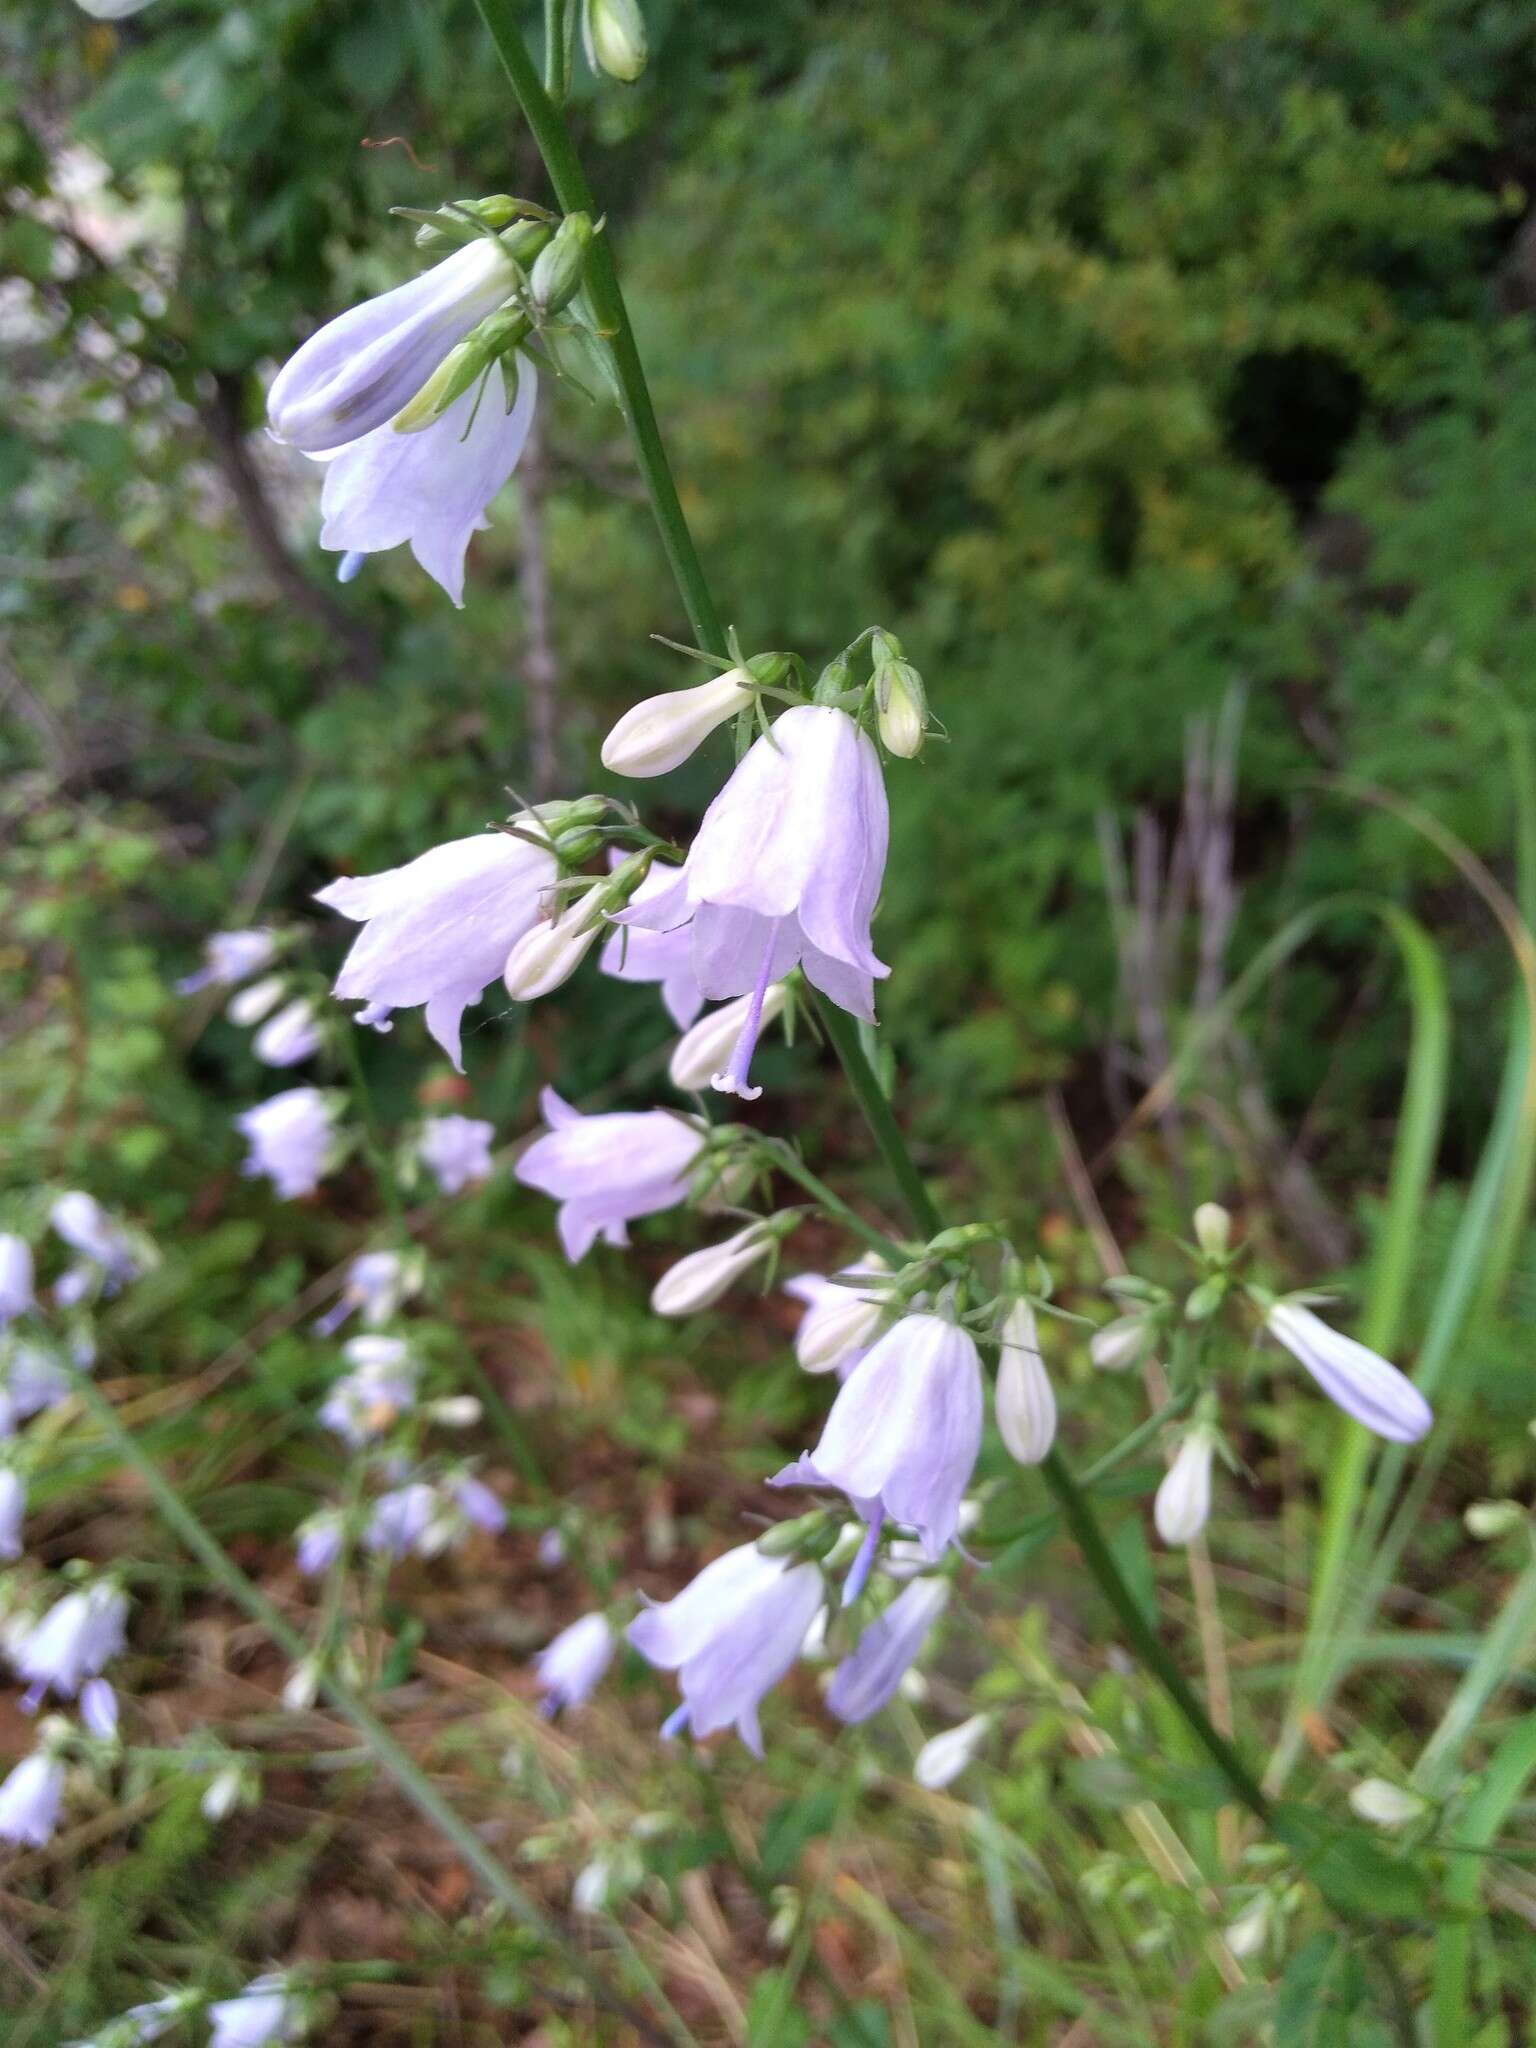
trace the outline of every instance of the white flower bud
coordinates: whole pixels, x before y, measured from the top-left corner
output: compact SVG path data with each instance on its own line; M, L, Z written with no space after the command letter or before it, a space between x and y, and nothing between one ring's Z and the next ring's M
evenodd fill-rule
M795 1336L796 1359L804 1371L820 1374L850 1364L873 1342L885 1314L887 1295L878 1284L865 1287L852 1283L866 1276L875 1283L888 1270L878 1255L866 1254L856 1265L843 1269L840 1275L831 1279L815 1274L799 1275L785 1283L785 1291L807 1305Z
M608 1859L599 1857L588 1864L580 1871L573 1885L571 1901L573 1912L583 1916L594 1916L604 1910L612 1880L612 1866Z
M913 1774L915 1781L926 1790L945 1789L974 1759L989 1732L991 1716L979 1714L954 1728L937 1735L924 1744L914 1763Z
M1419 1795L1379 1777L1371 1777L1360 1782L1349 1793L1349 1804L1357 1817L1375 1825L1387 1828L1401 1827L1421 1817L1428 1809L1428 1802Z
M1526 1524L1529 1518L1526 1509L1515 1500L1477 1501L1464 1510L1463 1520L1469 1534L1476 1540L1487 1541L1512 1533Z
M295 1665L283 1687L281 1697L283 1706L290 1711L304 1711L313 1706L319 1691L319 1667L316 1659L309 1657Z
M590 898L594 892L586 892L552 920L540 920L513 945L506 962L503 977L508 993L518 1001L532 1001L554 990L569 979L605 926Z
M1158 1488L1154 1506L1154 1521L1161 1540L1168 1545L1185 1545L1202 1531L1209 1516L1211 1501L1211 1475L1215 1438L1211 1430L1199 1424L1186 1434L1171 1465Z
M630 709L613 727L602 747L601 760L611 772L638 778L665 774L690 756L712 732L754 701L745 668L734 668L700 685L648 698Z
M1088 1344L1093 1365L1102 1370L1117 1371L1127 1369L1145 1356L1151 1345L1151 1326L1145 1314L1129 1314L1115 1319L1094 1333Z
M922 751L927 727L926 703L921 683L916 671L905 661L894 661L876 673L877 721L881 742L889 753L900 758L914 758Z
M675 1087L685 1092L703 1092L711 1086L714 1076L727 1065L748 1015L752 999L749 995L740 997L701 1017L679 1040L669 1062L669 1077ZM764 996L760 1026L767 1027L783 1010L789 994L785 983L771 983Z
M1194 1213L1193 1225L1196 1241L1201 1251L1210 1259L1225 1259L1230 1248L1231 1216L1220 1204L1208 1202L1200 1205Z
M584 46L588 62L594 73L604 73L624 83L634 82L644 70L648 56L645 24L636 0L585 0L582 19Z
M237 993L228 1004L225 1014L229 1022L241 1028L250 1028L267 1016L282 998L287 986L286 976L271 975L262 978Z
M238 1766L229 1766L217 1773L208 1784L200 1803L200 1809L204 1817L216 1823L228 1818L240 1802L243 1790L243 1774Z
M719 1244L701 1249L680 1259L659 1279L651 1295L651 1308L659 1315L679 1317L696 1313L715 1304L741 1275L770 1253L776 1241L776 1234L756 1220Z
M1261 1952L1266 1942L1272 1907L1270 1898L1266 1894L1262 1894L1225 1929L1226 1943L1232 1954L1240 1959L1245 1959Z
M1028 1302L1019 1299L1010 1309L1000 1332L1000 1353L995 1392L995 1411L999 1432L1008 1451L1022 1465L1038 1464L1050 1450L1056 1433L1057 1413L1053 1390L1039 1350L1035 1316Z
M430 1419L441 1426L456 1429L473 1427L481 1420L482 1403L474 1396L453 1396L435 1400L429 1404L426 1411Z

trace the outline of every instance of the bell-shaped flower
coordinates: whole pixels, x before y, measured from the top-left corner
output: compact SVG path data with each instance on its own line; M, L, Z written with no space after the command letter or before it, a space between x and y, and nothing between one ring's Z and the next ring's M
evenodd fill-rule
M686 760L715 729L752 705L755 697L745 670L734 668L696 687L671 691L644 700L626 712L612 729L602 747L601 760L608 770L634 779L666 774Z
M207 2016L212 2030L208 2048L272 2048L298 2040L306 2029L302 2003L287 1992L287 1979L276 1973L253 1980L238 1996L209 2005Z
M1027 1301L1019 1300L1011 1306L999 1334L1000 1351L995 1391L995 1410L999 1433L1010 1454L1022 1465L1039 1464L1051 1449L1056 1434L1057 1412L1053 1389L1040 1352L1034 1312Z
M500 1534L507 1526L507 1513L500 1500L490 1487L471 1473L458 1473L448 1480L447 1489L459 1514L467 1524L491 1535Z
M452 1114L433 1118L423 1127L416 1146L417 1157L433 1173L443 1194L454 1195L467 1186L488 1179L493 1171L490 1150L495 1135L492 1123Z
M914 1763L913 1774L915 1781L926 1790L940 1790L952 1783L978 1754L990 1729L991 1716L980 1714L930 1739L922 1747Z
M616 1648L616 1637L608 1620L600 1611L586 1614L559 1633L539 1655L536 1661L537 1681L542 1692L541 1711L550 1718L564 1708L583 1705L604 1677Z
M1172 1461L1157 1490L1154 1503L1154 1522L1161 1541L1172 1546L1184 1546L1202 1531L1208 1519L1211 1505L1212 1466L1216 1440L1213 1430L1199 1423L1185 1434Z
M771 1254L781 1235L770 1222L756 1220L720 1243L687 1255L672 1265L656 1284L651 1294L651 1308L661 1316L679 1317L698 1313L716 1303L741 1276Z
M786 983L770 983L759 1006L752 995L743 996L704 1015L681 1037L669 1060L669 1076L674 1086L685 1092L699 1092L714 1085L728 1067L748 1021L754 1021L758 1034L782 1012L789 996ZM655 935L672 940L678 934Z
M109 1289L135 1277L140 1270L140 1259L124 1231L91 1195L77 1189L63 1194L51 1205L49 1221L58 1236L97 1270Z
M735 1051L715 1086L750 1095L748 1071L768 987L799 964L808 981L853 1015L873 1021L873 980L889 971L872 951L870 925L881 887L888 840L888 808L875 746L847 714L831 706L800 705L786 710L754 744L708 809L684 865L651 900L628 907L616 921L666 931L692 920L694 965L699 986L710 999L752 997Z
M1270 1306L1265 1319L1267 1331L1301 1363L1323 1391L1345 1413L1380 1437L1399 1443L1417 1442L1431 1429L1434 1414L1425 1398L1397 1368L1361 1343L1331 1328L1309 1309L1297 1303L1281 1301Z
M85 1680L99 1674L107 1662L124 1648L128 1604L125 1594L109 1582L99 1581L61 1597L36 1623L21 1626L7 1633L6 1653L20 1676L29 1683L28 1699L35 1705L49 1691L62 1698L73 1698Z
M176 984L180 994L194 993L206 987L231 987L264 968L273 957L276 949L275 935L263 927L210 934L203 942L203 966Z
M870 1525L870 1535L845 1588L845 1604L856 1596L874 1556L874 1542L885 1517L916 1529L928 1561L936 1561L958 1532L962 1500L980 1449L984 1409L981 1365L973 1339L960 1327L939 1314L923 1312L906 1315L879 1338L839 1390L817 1447L769 1483L824 1485L843 1491Z
M488 508L510 478L525 449L533 423L537 393L537 371L524 355L516 359L516 392L509 404L505 367L499 361L428 426L409 434L383 424L327 457L321 496L321 547L343 554L343 582L352 580L366 556L408 543L417 562L458 606L462 608L467 548L473 535L489 527Z
M85 1681L80 1690L78 1706L81 1720L87 1731L99 1741L108 1742L116 1739L119 1722L119 1709L117 1695L111 1684L103 1678L95 1677Z
M0 1329L35 1307L33 1254L27 1241L14 1233L0 1233Z
M946 1579L927 1577L913 1580L879 1616L865 1628L853 1652L838 1665L827 1688L826 1699L830 1710L845 1723L863 1722L884 1708L895 1696L906 1673L921 1652L929 1634L946 1607L950 1592Z
M311 1057L319 1050L323 1041L313 1002L301 996L286 1005L258 1029L251 1044L256 1058L266 1065L281 1068L299 1064Z
M0 1560L13 1561L21 1556L23 1547L22 1535L26 1505L26 1485L19 1472L9 1466L0 1466Z
M683 1118L661 1110L583 1115L547 1087L539 1099L548 1130L521 1155L514 1170L519 1181L559 1201L558 1232L569 1260L580 1260L600 1235L609 1244L625 1245L629 1220L668 1209L687 1199L691 1172L705 1146L704 1132Z
M0 1785L0 1840L21 1846L42 1847L50 1841L57 1827L63 1799L65 1775L61 1760L46 1746L41 1746L19 1762Z
M59 1405L73 1390L72 1377L62 1357L39 1343L13 1337L0 1345L0 1438L11 1434L18 1424L33 1415ZM88 1339L79 1338L72 1347L72 1362L78 1371L87 1371L94 1364L94 1350Z
M344 1515L337 1509L325 1509L308 1518L298 1527L295 1537L295 1556L299 1571L309 1578L326 1573L341 1554L345 1535Z
M601 973L628 982L658 984L665 1007L680 1031L686 1032L703 1007L704 999L694 972L691 929L686 925L667 931L652 931L631 925L610 931L598 960ZM670 886L667 870L652 867L632 896L629 906L642 905Z
M428 1031L461 1072L461 1016L502 973L511 949L541 916L541 899L556 879L558 865L551 851L510 833L488 832L438 845L403 866L370 876L341 879L318 892L316 899L362 925L333 988L338 998L390 1009L424 1005Z
M376 1328L392 1319L404 1300L417 1291L420 1284L420 1259L406 1258L393 1251L383 1250L361 1254L350 1263L338 1301L314 1326L317 1334L331 1335L356 1311L365 1327Z
M415 1407L417 1396L417 1368L403 1339L371 1335L352 1338L341 1348L350 1370L335 1383L318 1411L321 1423L355 1447L386 1432L402 1414Z
M700 1738L732 1724L755 1757L764 1755L758 1710L762 1698L791 1668L823 1602L822 1576L815 1565L765 1556L750 1543L732 1550L710 1563L671 1601L645 1609L627 1628L628 1641L655 1667L678 1672L682 1703L661 1730L669 1738L688 1726Z
M313 334L278 373L266 397L269 425L276 439L314 455L350 446L393 419L412 400L457 343L512 295L520 274L508 250L491 236L479 236L416 278L343 313Z
M799 1365L810 1374L836 1370L841 1378L848 1376L877 1336L885 1311L886 1295L878 1284L867 1287L851 1284L865 1277L876 1280L887 1271L883 1261L871 1253L833 1278L815 1274L796 1275L784 1284L784 1291L807 1306L796 1333L794 1348Z
M267 1176L281 1200L293 1199L311 1194L334 1160L336 1099L313 1086L301 1086L282 1092L236 1116L235 1125L248 1142L249 1152L242 1169L247 1176Z
M413 1553L429 1557L443 1546L438 1539L439 1502L435 1487L424 1481L414 1481L379 1496L363 1535L366 1549L397 1560Z

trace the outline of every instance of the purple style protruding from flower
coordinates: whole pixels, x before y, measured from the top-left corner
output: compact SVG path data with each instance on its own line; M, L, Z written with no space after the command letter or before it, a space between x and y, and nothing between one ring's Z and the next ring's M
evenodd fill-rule
M765 1557L750 1543L732 1550L710 1563L672 1601L646 1609L628 1626L627 1639L653 1666L678 1672L683 1703L662 1728L670 1736L687 1726L700 1738L732 1724L754 1756L764 1755L758 1711L761 1700L792 1666L823 1601L821 1574L815 1565Z
M13 1561L21 1556L23 1547L22 1535L26 1503L26 1486L19 1472L9 1467L0 1467L0 1560Z
M950 1585L943 1578L917 1578L864 1630L853 1652L838 1665L825 1694L830 1710L846 1723L863 1722L885 1707L895 1695L905 1674L921 1651L929 1633L947 1606Z
M537 1679L542 1692L541 1711L551 1718L563 1708L583 1705L606 1674L617 1645L611 1624L601 1612L588 1613L559 1633L539 1655L536 1661Z
M203 943L204 966L175 984L178 992L185 995L197 992L206 987L231 987L257 972L272 959L276 948L275 935L264 927L211 934Z
M417 1157L435 1176L444 1195L458 1194L467 1186L488 1179L493 1171L490 1149L496 1132L492 1123L452 1114L433 1118L423 1128L417 1144Z
M81 1719L88 1732L99 1740L109 1741L116 1737L119 1715L117 1695L110 1682L99 1676L86 1681L79 1692L79 1710Z
M235 1124L251 1148L241 1170L249 1177L267 1176L280 1199L294 1199L312 1193L327 1170L334 1147L333 1104L320 1089L302 1085L275 1095L236 1116Z
M508 953L541 915L541 899L557 878L557 863L550 852L510 833L487 832L436 846L402 866L370 876L339 879L316 893L316 899L362 925L333 988L336 997L394 1009L424 1005L427 1030L461 1072L461 1016L502 973Z
M34 1709L49 1690L61 1698L74 1698L84 1681L99 1674L107 1662L124 1648L127 1597L110 1583L100 1582L64 1595L34 1625L17 1631L7 1640L6 1653L17 1671L29 1684L27 1700Z
M1329 1399L1360 1424L1380 1437L1399 1443L1417 1442L1433 1427L1433 1410L1417 1388L1393 1365L1361 1343L1333 1329L1303 1305L1279 1301L1266 1314L1266 1329L1302 1364Z
M982 1372L975 1344L965 1330L934 1313L908 1314L879 1338L839 1391L816 1449L779 1473L770 1483L824 1485L842 1490L870 1522L877 1507L896 1522L916 1528L928 1560L935 1561L957 1534L962 1499L979 1451L983 1424Z
M45 1750L37 1750L19 1762L0 1785L0 1840L29 1847L44 1847L56 1832L64 1788L64 1768L57 1758Z
M665 1008L680 1031L685 1031L698 1017L705 1001L694 971L692 929L686 924L671 930L653 931L634 925L608 935L599 957L600 970L608 976L630 983L658 983ZM670 885L672 870L651 868L630 899L630 909L653 902Z
M888 811L879 758L871 741L846 713L829 706L799 705L784 712L750 750L708 808L684 865L649 899L620 912L615 922L665 932L692 921L692 960L699 987L710 1000L743 996L782 978L798 963L809 982L860 1019L874 1021L873 981L890 971L871 950L870 922L879 896L888 842ZM739 1091L745 1082L757 1029L750 1015L736 1053L717 1085Z
M689 1193L689 1174L704 1146L704 1136L694 1125L667 1111L623 1112L584 1116L547 1087L539 1099L549 1129L517 1160L516 1178L560 1202L557 1228L568 1259L580 1260L600 1235L609 1244L626 1245L628 1221L678 1205Z
M35 1307L33 1255L27 1241L12 1233L0 1233L0 1330Z
M466 556L471 536L488 527L487 508L507 483L523 453L533 424L538 378L531 361L518 356L516 394L509 408L503 363L498 362L432 424L414 433L400 433L384 424L328 458L321 498L321 548L343 551L343 566L408 543L416 561L462 609Z

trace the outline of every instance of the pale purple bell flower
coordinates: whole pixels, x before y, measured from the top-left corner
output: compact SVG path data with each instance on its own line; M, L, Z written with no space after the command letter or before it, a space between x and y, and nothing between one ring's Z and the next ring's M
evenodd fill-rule
M317 1577L327 1572L341 1554L344 1538L344 1519L339 1510L326 1509L310 1517L297 1528L295 1540L296 1563L301 1573L308 1577Z
M617 1644L611 1624L600 1611L583 1616L559 1633L536 1658L537 1681L541 1689L541 1712L551 1718L563 1708L583 1705L606 1674Z
M518 282L518 270L508 251L491 236L479 236L418 276L335 317L310 337L278 372L267 394L268 422L274 438L315 456L351 447L402 411L461 340L509 298Z
M1361 1425L1387 1440L1402 1443L1417 1442L1433 1427L1433 1410L1411 1381L1394 1366L1361 1343L1333 1329L1309 1309L1297 1303L1280 1301L1269 1308L1264 1321L1269 1333L1302 1364L1329 1399Z
M279 1068L296 1065L313 1056L321 1047L323 1039L313 1003L301 996L287 1004L258 1029L252 1041L252 1049L257 1059L266 1065Z
M386 423L328 457L321 498L321 548L342 552L349 582L366 556L408 543L417 562L462 609L467 548L473 534L490 526L486 510L508 481L522 455L533 424L538 376L527 356L516 357L516 393L509 407L504 364L498 360L430 426L402 434Z
M18 1628L7 1636L6 1655L29 1687L25 1703L33 1710L50 1690L60 1698L74 1698L86 1679L99 1675L106 1663L124 1648L128 1600L121 1590L109 1582L99 1581L61 1597L37 1622Z
M564 1533L556 1526L550 1526L540 1533L536 1547L536 1554L539 1564L547 1570L556 1570L563 1566L568 1557L569 1547Z
M541 900L557 879L558 867L552 852L508 832L490 831L435 846L405 865L369 876L340 879L316 893L316 899L365 927L353 943L333 988L337 998L367 1003L372 1011L424 1006L427 1030L461 1072L461 1015L501 975L510 949L541 916Z
M845 1010L866 1021L874 1021L873 981L890 971L872 951L870 924L880 892L888 841L888 810L880 762L872 742L846 713L831 706L799 705L789 709L755 742L707 810L683 867L651 899L620 912L615 922L663 932L692 921L694 971L706 998L752 997L735 1053L713 1085L751 1099L749 1069L767 989L799 964L807 980Z
M608 935L598 959L601 972L625 982L659 984L662 1001L679 1031L686 1031L703 1009L704 997L694 972L692 928L687 924L667 931L652 931L633 924ZM658 895L669 888L672 870L652 867L630 899L630 908L654 902Z
M249 1152L241 1170L248 1176L268 1176L278 1197L285 1200L312 1194L330 1165L335 1149L334 1100L314 1086L301 1086L282 1092L235 1116L236 1127L247 1141Z
M124 1231L89 1193L73 1189L58 1197L51 1207L48 1218L55 1233L95 1268L108 1291L139 1275L141 1263Z
M79 1697L79 1711L82 1722L91 1735L104 1742L114 1740L118 1731L119 1713L117 1695L110 1682L100 1677L93 1677L82 1685Z
M425 1555L436 1547L430 1540L441 1507L435 1488L425 1481L414 1481L381 1495L377 1501L363 1537L365 1548L398 1560L413 1552Z
M355 1448L385 1433L402 1414L415 1407L417 1398L417 1368L403 1339L369 1335L350 1339L342 1348L350 1370L335 1382L318 1412L321 1423Z
M365 1327L374 1328L391 1320L405 1298L416 1291L419 1284L414 1261L409 1264L399 1253L383 1250L361 1254L350 1263L338 1301L313 1326L318 1335L331 1335L356 1311Z
M237 1997L212 2004L206 2013L212 2029L208 2048L273 2048L273 2044L294 2042L304 2032L303 2009L299 2001L287 1994L285 1977L271 1973L252 1981Z
M733 1549L708 1565L672 1600L646 1609L629 1624L626 1638L653 1666L678 1672L683 1702L662 1727L663 1736L672 1737L688 1726L699 1739L732 1724L750 1751L761 1759L764 1746L757 1712L762 1698L792 1667L824 1601L821 1575L816 1565L763 1555L752 1543Z
M35 1414L53 1408L69 1397L72 1390L71 1376L65 1364L42 1343L12 1337L0 1352L0 1438L11 1433L17 1424ZM77 1371L88 1371L94 1363L94 1348L88 1338L80 1337L71 1345L71 1355Z
M39 1748L20 1761L0 1785L0 1841L39 1848L48 1844L56 1830L63 1798L65 1776L62 1762L46 1748Z
M473 1474L463 1473L449 1479L449 1490L458 1510L468 1523L485 1533L494 1535L502 1533L507 1525L507 1514L502 1502L489 1486Z
M0 1233L0 1330L35 1307L33 1254L26 1240L13 1233Z
M917 1530L928 1561L936 1561L957 1534L963 1496L979 1453L983 1424L983 1380L976 1344L962 1328L935 1313L907 1314L879 1338L839 1390L816 1449L781 1472L769 1483L825 1485L844 1491L869 1524L869 1536L845 1586L844 1604L857 1597L873 1558L881 1524L886 1517Z
M23 1548L23 1531L26 1503L26 1486L21 1474L13 1468L0 1466L0 1560L13 1561L21 1556Z
M853 1652L839 1664L826 1691L829 1709L845 1723L862 1722L881 1710L894 1698L909 1667L914 1663L949 1600L949 1583L942 1578L926 1577L913 1580L875 1620L865 1628Z
M540 1106L549 1129L520 1156L514 1170L519 1181L556 1199L560 1205L557 1228L568 1259L580 1260L600 1235L609 1244L626 1245L628 1221L672 1207L687 1199L690 1173L705 1145L704 1134L693 1123L664 1110L583 1115L548 1087L541 1092Z
M488 1180L493 1170L491 1148L495 1134L493 1123L451 1114L435 1117L425 1124L416 1145L418 1159L433 1173L444 1195L455 1195L469 1185Z
M809 1373L835 1372L844 1380L865 1355L879 1330L888 1300L882 1286L850 1284L867 1278L876 1284L888 1271L883 1261L871 1253L833 1277L810 1273L795 1276L784 1283L783 1291L806 1305L796 1333L794 1346L798 1363Z
M210 934L203 942L203 967L175 984L178 992L185 995L197 992L206 987L232 987L269 964L276 951L275 933L262 927Z

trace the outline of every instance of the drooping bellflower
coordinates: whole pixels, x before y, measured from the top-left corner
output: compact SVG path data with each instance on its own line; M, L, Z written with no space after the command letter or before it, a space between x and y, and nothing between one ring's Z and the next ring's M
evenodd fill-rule
M26 1240L13 1233L0 1233L0 1330L35 1307L33 1254Z
M435 1175L442 1193L451 1195L490 1177L493 1168L489 1151L495 1135L492 1123L452 1114L433 1118L423 1128L417 1143L417 1157Z
M616 1639L611 1624L600 1611L583 1616L559 1633L540 1653L536 1661L537 1680L542 1692L541 1711L551 1717L564 1708L582 1705L589 1698L606 1673L616 1648Z
M627 1639L653 1666L678 1673L683 1702L663 1726L663 1736L674 1736L687 1726L699 1738L732 1724L754 1756L764 1755L758 1711L761 1700L792 1666L823 1601L822 1579L817 1566L764 1555L750 1543L732 1550L710 1563L671 1601L646 1609L628 1626Z
M74 1698L84 1681L99 1674L107 1662L124 1648L128 1602L121 1590L104 1580L64 1595L36 1622L7 1631L6 1655L29 1687L27 1699L34 1707L50 1691L60 1698Z
M408 1295L415 1292L420 1283L418 1262L405 1260L400 1254L388 1250L362 1253L350 1263L337 1304L315 1323L316 1334L331 1335L356 1311L365 1327L374 1329L390 1320Z
M335 1148L335 1100L322 1091L309 1085L286 1090L236 1116L235 1125L247 1141L250 1150L241 1170L248 1176L267 1176L281 1200L294 1199L312 1193L330 1165Z
M950 1594L947 1580L927 1576L913 1580L875 1620L865 1628L853 1652L836 1667L825 1696L830 1710L846 1723L859 1723L871 1717L890 1702L944 1610Z
M1210 1513L1212 1468L1216 1440L1213 1430L1198 1424L1186 1433L1157 1490L1154 1503L1154 1522L1161 1541L1172 1546L1182 1546L1193 1540L1203 1529Z
M203 967L176 983L179 994L192 994L206 987L232 987L268 964L277 949L275 935L264 927L210 934L203 942Z
M91 1278L110 1291L137 1276L141 1263L125 1233L90 1194L74 1189L60 1196L51 1206L49 1220L56 1234L95 1270Z
M628 1221L675 1206L687 1198L690 1174L704 1146L704 1134L693 1123L664 1110L583 1115L548 1087L539 1099L548 1130L516 1161L517 1180L556 1199L560 1205L557 1228L568 1259L579 1261L600 1235L609 1244L625 1245Z
M351 1338L342 1348L350 1370L334 1384L318 1412L321 1423L355 1448L381 1434L417 1402L417 1368L403 1339L373 1335Z
M424 1005L427 1029L461 1072L461 1015L502 973L510 950L541 916L541 899L557 878L557 862L549 850L509 833L489 832L436 846L405 865L370 876L341 879L318 891L316 899L365 927L354 942L333 988L338 999L366 1002L371 1012Z
M45 1847L56 1831L63 1798L65 1776L62 1762L44 1745L21 1760L0 1785L0 1840L18 1845Z
M1305 1306L1283 1301L1272 1304L1265 1317L1266 1328L1304 1367L1327 1396L1350 1417L1386 1440L1404 1443L1418 1442L1432 1427L1433 1413L1425 1398L1397 1368L1364 1345L1329 1326Z
M615 921L664 932L692 920L694 969L700 987L709 999L752 997L733 1056L713 1085L750 1098L749 1068L768 988L798 964L809 982L860 1019L873 1021L873 981L889 971L872 950L870 924L881 886L888 841L888 810L879 760L873 744L847 714L831 706L798 705L786 710L754 744L708 809L684 864L651 899L623 911Z
M273 1974L253 1980L237 1997L212 2004L206 2013L212 2030L208 2048L273 2048L273 2044L295 2042L305 2029L301 2002L288 1993L284 1976Z

